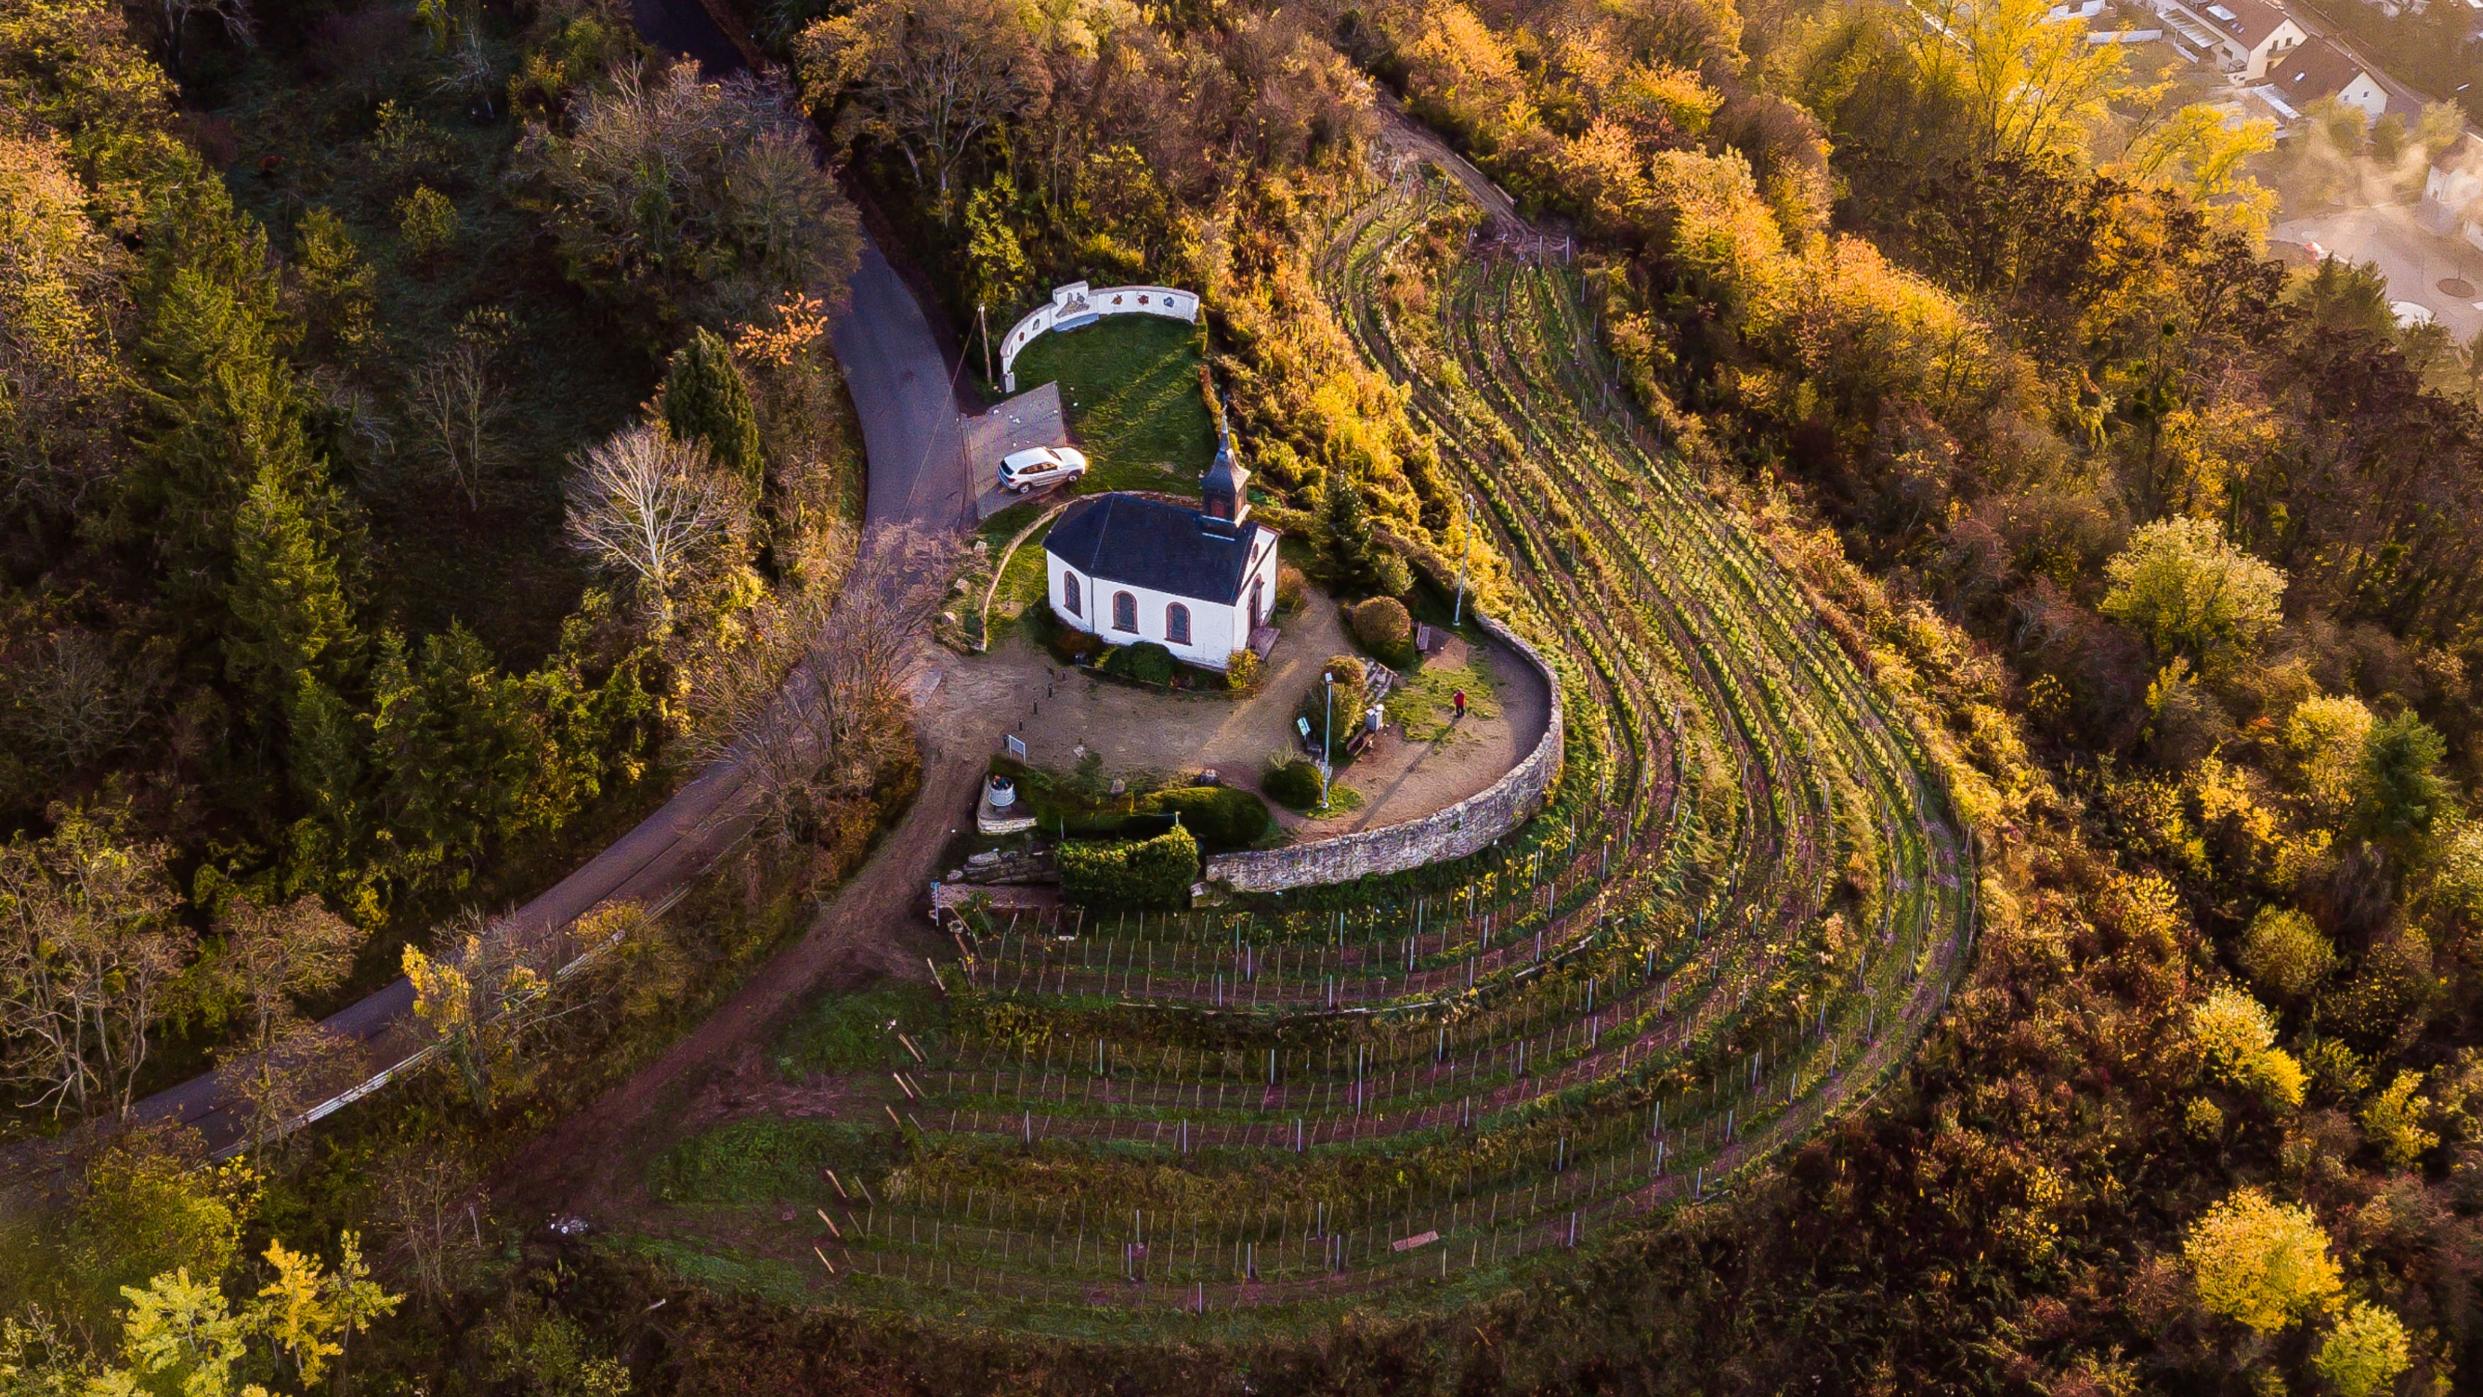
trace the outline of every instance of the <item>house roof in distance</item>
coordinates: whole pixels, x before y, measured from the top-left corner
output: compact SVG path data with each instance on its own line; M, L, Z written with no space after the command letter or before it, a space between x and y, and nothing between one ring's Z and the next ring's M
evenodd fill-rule
M2304 104L2337 95L2364 73L2363 68L2342 50L2322 39L2310 39L2291 50L2269 74L2269 78L2289 104L2299 108Z
M1101 581L1118 582L1200 601L1229 604L1239 600L1247 568L1267 530L1253 520L1228 535L1208 532L1197 509L1127 493L1107 493L1080 499L1065 509L1045 539L1046 550L1072 569Z
M2192 7L2211 18L2241 41L2245 47L2254 49L2289 18L2282 7L2267 0L2192 0Z
M2432 158L2430 165L2445 172L2452 172L2463 168L2483 174L2483 139L2470 131L2462 134L2460 138Z

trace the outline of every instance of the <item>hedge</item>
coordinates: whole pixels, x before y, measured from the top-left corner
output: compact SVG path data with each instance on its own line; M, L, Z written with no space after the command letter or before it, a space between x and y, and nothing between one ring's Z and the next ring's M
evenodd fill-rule
M1185 906L1200 869L1198 843L1186 828L1179 827L1145 840L1116 842L1072 841L1060 844L1057 855L1064 893L1071 899L1090 906Z
M1317 803L1320 792L1320 777L1316 765L1309 761L1297 758L1278 758L1269 764L1262 776L1262 786L1267 796L1296 811L1311 809Z
M1203 848L1218 852L1249 848L1258 843L1272 827L1273 819L1265 804L1256 794L1235 786L1189 786L1163 790L1148 798L1148 808L1157 812L1180 815L1182 827L1188 829Z
M1143 641L1111 651L1106 657L1102 666L1107 673L1153 686L1170 685L1177 671L1178 663L1167 647L1154 642Z

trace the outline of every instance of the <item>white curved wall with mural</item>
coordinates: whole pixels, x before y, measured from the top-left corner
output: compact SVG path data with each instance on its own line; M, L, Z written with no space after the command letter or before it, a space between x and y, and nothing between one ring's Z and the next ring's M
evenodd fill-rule
M1076 329L1106 316L1129 314L1151 315L1195 323L1200 307L1197 293L1169 287L1138 285L1097 289L1082 281L1054 288L1050 301L1025 315L1003 337L999 358L1005 391L1017 392L1013 363L1026 346L1046 331Z

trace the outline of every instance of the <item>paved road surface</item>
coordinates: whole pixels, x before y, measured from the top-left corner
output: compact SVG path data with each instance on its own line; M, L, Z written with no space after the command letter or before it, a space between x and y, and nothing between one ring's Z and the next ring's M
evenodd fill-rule
M867 452L866 524L952 529L965 517L960 430L950 374L923 310L876 246L866 241L849 312L833 329L833 342L851 388ZM653 902L695 876L738 836L743 772L729 760L702 773L647 819L514 913L509 924L525 936L550 936L599 903L615 899ZM324 1025L365 1048L374 1067L399 1060L418 1045L410 985L400 979L325 1020ZM633 0L633 14L643 34L662 50L688 53L716 72L739 66L738 54L694 0ZM217 1149L238 1141L243 1125L216 1075L211 1072L150 1096L135 1107L142 1122L176 1121L197 1127Z
M876 245L867 240L853 281L851 310L834 329L833 343L860 417L869 465L866 517L871 526L910 524L939 531L969 522L961 422L954 394L955 365L945 362L922 307Z
M2347 208L2285 221L2270 231L2273 239L2296 243L2317 242L2336 258L2374 264L2387 281L2391 300L2422 304L2463 345L2483 333L2483 294L2452 295L2439 289L2439 281L2456 275L2483 289L2483 253L2458 239L2440 236L2423 227L2411 205L2393 204Z

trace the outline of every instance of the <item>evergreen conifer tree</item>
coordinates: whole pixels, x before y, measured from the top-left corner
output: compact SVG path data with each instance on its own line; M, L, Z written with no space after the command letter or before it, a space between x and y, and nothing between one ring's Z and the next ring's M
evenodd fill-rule
M723 340L702 327L671 357L663 392L663 409L666 427L676 441L703 443L719 465L755 494L763 485L764 462L758 421L746 381Z
M300 498L282 484L272 465L264 465L234 514L231 577L225 600L231 623L223 639L226 677L244 689L256 711L272 716L283 712L295 694L296 676L335 671L354 639L350 611L336 564Z

